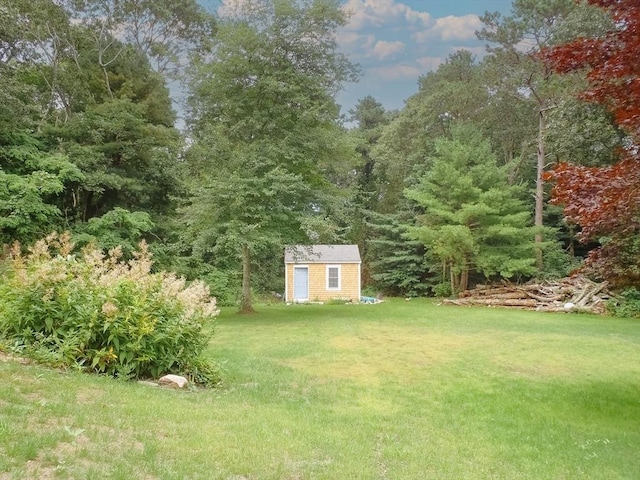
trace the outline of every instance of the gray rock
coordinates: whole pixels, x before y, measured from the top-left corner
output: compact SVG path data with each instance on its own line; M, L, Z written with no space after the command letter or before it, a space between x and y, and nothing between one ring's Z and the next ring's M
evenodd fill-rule
M158 384L161 385L168 386L172 388L183 388L189 383L186 378L181 376L172 374L169 374L162 377L158 380Z

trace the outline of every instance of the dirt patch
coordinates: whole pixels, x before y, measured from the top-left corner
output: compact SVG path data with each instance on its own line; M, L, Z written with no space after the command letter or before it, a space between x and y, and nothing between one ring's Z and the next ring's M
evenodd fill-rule
M36 458L30 461L24 466L25 478L50 479L57 478L60 472L64 471L73 478L81 478L87 472L93 470L108 473L112 467L110 461L113 456L118 456L126 452L143 453L145 444L134 439L132 430L123 432L110 427L101 427L85 429L69 427L65 425L64 429L66 432L65 439L48 448L41 449ZM113 439L107 443L111 446L108 457L104 457L104 452L97 449L103 449L105 437ZM132 478L143 478L152 480L156 478L140 471L138 476L133 474ZM0 475L0 480L11 478ZM97 437L101 437L99 442L93 441ZM60 423L57 428L61 428Z
M56 476L57 467L49 465L44 465L40 459L28 461L26 465L26 478L36 478L42 480L47 480L54 479Z
M567 354L555 355L549 351L549 344L563 345L568 340L566 336L549 334L535 337L512 332L482 330L477 333L434 332L423 329L395 329L391 326L379 326L362 332L329 338L314 351L298 357L282 360L282 364L313 376L320 382L344 380L372 386L391 383L408 384L437 376L442 368L472 366L496 373L496 368L507 376L534 378L566 377L594 362L579 351L567 358Z
M101 400L104 395L105 391L103 389L95 388L84 388L78 390L76 394L76 402L83 405L95 403Z
M45 405L48 401L47 397L46 397L40 392L32 392L24 394L24 398L30 403Z
M425 334L424 332L399 331L385 328L381 328L368 331L359 335L348 335L331 338L319 351L325 351L321 358L317 355L308 355L281 361L284 365L324 379L340 379L351 380L371 385L375 385L385 381L395 381L399 382L410 381L417 376L421 376L425 371L454 360L460 351L477 347L477 340L471 336Z
M0 351L0 361L6 362L10 361L17 362L24 365L33 364L34 362L30 359L13 355L5 352Z

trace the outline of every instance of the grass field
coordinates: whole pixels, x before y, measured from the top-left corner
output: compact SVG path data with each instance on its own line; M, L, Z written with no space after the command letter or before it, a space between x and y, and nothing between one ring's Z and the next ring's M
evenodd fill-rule
M241 316L224 309L217 322L216 333L208 354L224 362L225 387L212 391L175 391L76 373L55 371L10 360L0 362L0 479L434 479L640 479L640 321L571 314L547 314L499 309L441 306L425 300L398 300L375 305L333 305L263 306L257 315Z

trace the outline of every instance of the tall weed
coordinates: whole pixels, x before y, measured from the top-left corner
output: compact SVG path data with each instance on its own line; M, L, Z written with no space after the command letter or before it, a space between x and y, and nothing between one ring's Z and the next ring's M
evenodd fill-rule
M120 247L110 250L106 255L93 246L85 247L80 254L74 254L69 235L52 234L38 242L23 256L18 245L14 245L6 262L0 292L0 334L12 347L49 364L72 366L90 371L128 378L154 378L166 373L198 372L197 381L210 385L218 382L215 365L207 365L201 354L208 343L213 330L206 327L218 312L215 299L210 297L208 288L201 282L190 283L169 273L151 273L151 259L145 242L141 243L132 260L124 262Z

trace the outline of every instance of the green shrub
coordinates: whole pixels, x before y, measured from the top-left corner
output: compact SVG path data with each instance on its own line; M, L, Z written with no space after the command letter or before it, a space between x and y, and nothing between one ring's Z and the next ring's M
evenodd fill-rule
M560 244L556 242L549 242L544 248L543 252L544 258L544 267L542 271L537 272L536 277L539 280L551 280L565 277L570 275L574 271L580 268L583 262L580 258L576 257L564 250Z
M216 269L212 267L211 270L199 278L207 284L211 292L215 293L219 305L226 306L233 306L239 304L239 294L241 286L239 282L237 271L223 270Z
M629 288L621 293L617 299L609 301L608 306L609 311L614 315L620 317L640 318L640 291L635 288Z
M450 282L443 282L438 284L433 287L433 292L436 297L448 297L452 295L451 286Z
M94 247L85 247L80 255L71 254L73 248L68 235L52 235L34 245L27 255L22 255L18 246L14 247L7 262L4 279L0 287L0 335L15 349L49 364L79 367L86 370L126 378L154 378L166 373L205 372L197 377L203 384L217 383L217 378L203 378L216 371L213 365L207 365L200 355L211 337L203 329L218 312L215 300L209 296L209 289L201 282L186 283L184 279L165 272L150 273L151 261L145 242L141 243L132 260L123 262L120 248L112 249L107 256Z

